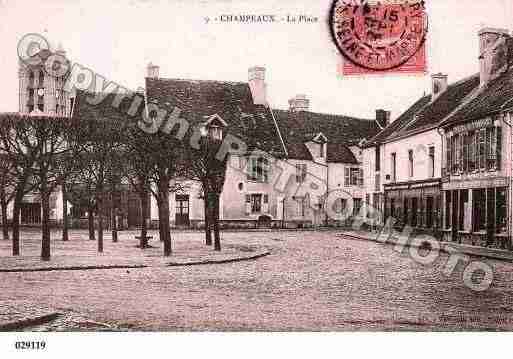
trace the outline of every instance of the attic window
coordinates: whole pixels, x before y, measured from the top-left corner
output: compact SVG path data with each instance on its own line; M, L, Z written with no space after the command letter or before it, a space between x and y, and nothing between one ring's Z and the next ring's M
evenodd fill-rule
M209 126L208 129L208 133L210 138L221 141L223 138L223 132L221 127L217 126Z
M326 144L323 142L321 142L319 148L320 146L320 152L319 156L320 158L324 158L325 156L325 150Z

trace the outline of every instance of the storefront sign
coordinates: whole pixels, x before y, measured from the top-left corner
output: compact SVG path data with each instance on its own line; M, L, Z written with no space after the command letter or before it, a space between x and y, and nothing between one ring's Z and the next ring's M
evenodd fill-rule
M443 183L442 188L444 191L451 190L469 189L476 188L484 188L505 187L509 187L509 183L508 178L492 178L488 179L481 179L458 181L454 181L446 183Z

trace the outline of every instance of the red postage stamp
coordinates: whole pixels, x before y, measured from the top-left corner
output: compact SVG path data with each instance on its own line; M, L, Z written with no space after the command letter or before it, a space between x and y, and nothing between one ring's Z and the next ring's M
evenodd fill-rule
M330 17L330 28L333 39L345 61L338 71L343 75L354 75L384 73L423 73L427 71L426 50L425 44L428 28L428 24L424 1L413 1L397 0L393 2L382 2L363 0L335 0L332 7Z

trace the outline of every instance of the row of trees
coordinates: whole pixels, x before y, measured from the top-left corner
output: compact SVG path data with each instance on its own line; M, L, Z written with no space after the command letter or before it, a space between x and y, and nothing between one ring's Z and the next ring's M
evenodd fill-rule
M4 239L9 239L7 209L9 203L13 202L12 229L12 247L14 256L20 255L20 206L24 196L32 192L40 195L42 210L42 231L41 258L48 261L51 257L50 244L50 197L57 189L62 188L64 202L88 207L89 239L97 240L98 252L102 252L104 245L104 212L107 200L123 185L129 185L140 197L142 220L139 248L148 248L147 233L149 195L154 196L158 207L159 223L159 236L163 244L165 256L171 256L172 250L169 199L170 193L183 189L184 178L201 182L205 207L205 240L207 245L214 245L215 250L222 250L219 229L219 199L224 183L226 160L220 161L215 157L221 142L208 136L201 136L198 145L191 147L188 138L180 139L171 131L158 131L153 134L141 130L140 124L122 117L108 116L92 116L86 119L76 119L39 115L4 114L0 116L0 200ZM67 209L64 205L63 218L63 241L68 240ZM113 226L112 241L117 241L117 227ZM95 237L95 212L97 216L97 237ZM200 130L192 127L190 132Z

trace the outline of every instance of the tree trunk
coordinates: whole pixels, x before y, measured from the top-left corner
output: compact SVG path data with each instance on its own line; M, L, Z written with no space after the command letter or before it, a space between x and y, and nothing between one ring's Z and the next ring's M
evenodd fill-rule
M159 226L161 239L164 245L164 256L170 256L172 252L171 244L170 225L169 192L169 181L166 177L160 180L159 187L159 199L158 203L159 209Z
M221 251L221 242L219 228L219 207L220 203L219 199L220 195L216 192L213 197L214 197L213 210L214 214L213 216L214 242L214 250L217 251Z
M98 215L98 251L99 253L103 253L104 248L103 237L104 232L103 223L103 201L102 194L100 191L100 194L97 199Z
M94 216L95 218L93 206L90 206L88 209L88 222L89 236L89 240L94 241L95 239L95 229Z
M118 228L117 219L117 214L115 200L115 193L116 187L115 189L115 184L112 185L111 196L111 222L112 230L111 228L112 234L112 241L115 243L119 242L118 241L118 233L117 226Z
M140 244L140 249L144 249L148 247L147 229L148 215L148 192L144 190L140 192L141 207L142 221L141 225Z
M62 187L62 192L63 210L63 214L62 212L63 218L62 237L62 241L68 241L69 239L69 230L68 215L67 196L67 192L65 184L63 182Z
M19 191L16 195L13 208L12 229L12 238L13 256L20 256L20 215L21 209L20 205L23 198L23 192Z
M50 225L50 205L49 201L50 193L48 193L48 189L43 187L41 191L42 218L42 236L41 259L44 261L49 261L51 257L51 248Z
M8 216L7 209L8 211L8 204L6 199L5 192L3 189L1 192L0 205L1 207L2 223L3 239L7 241L9 240Z
M210 206L209 204L210 200L209 195L210 194L206 193L204 195L204 206L205 228L205 242L207 246L212 246L212 240L211 221Z

